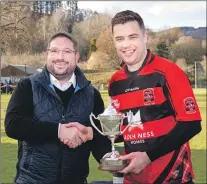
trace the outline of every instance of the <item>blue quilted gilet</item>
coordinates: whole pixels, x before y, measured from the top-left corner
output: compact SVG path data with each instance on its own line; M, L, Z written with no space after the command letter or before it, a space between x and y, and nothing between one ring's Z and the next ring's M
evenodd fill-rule
M53 184L63 181L69 181L74 182L84 180L88 175L89 170L88 165L88 160L90 153L90 141L89 141L74 149L72 149L61 143L57 137L57 141L43 142L40 144L27 142L23 141L23 154L19 162L19 174L16 178L16 182L20 184ZM90 126L89 115L93 111L94 103L94 88L79 69L77 67L75 71L77 83L74 94L72 96L66 111L61 101L50 82L49 74L45 68L42 72L32 76L30 78L32 86L34 110L34 118L38 119L39 121L51 123L61 123L78 122L86 126Z

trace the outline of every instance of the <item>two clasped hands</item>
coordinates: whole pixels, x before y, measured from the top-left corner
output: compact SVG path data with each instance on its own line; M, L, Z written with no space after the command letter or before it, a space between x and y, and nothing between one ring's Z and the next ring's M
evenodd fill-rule
M60 124L59 133L59 137L60 141L67 145L71 148L75 148L79 146L83 143L85 142L93 139L93 130L91 127L87 127L77 122L70 122L72 123L64 124ZM132 153L122 156L119 157L120 160L128 160L129 163L127 167L123 169L120 173L125 173L123 174L132 173L139 174L147 165L151 163L150 159L149 158L146 153L147 152L132 152ZM105 157L107 155L106 153Z
M62 143L63 142L66 146L67 145L71 148L75 148L79 146L83 143L85 142L93 139L93 131L91 127L87 127L77 122L71 122L67 124L60 124L59 129L58 137Z

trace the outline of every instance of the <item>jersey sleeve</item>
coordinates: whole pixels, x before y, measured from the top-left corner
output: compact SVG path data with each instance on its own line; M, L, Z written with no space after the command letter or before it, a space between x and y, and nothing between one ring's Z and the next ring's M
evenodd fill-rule
M172 107L174 108L176 121L188 121L201 120L201 117L198 105L197 104L192 88L188 79L186 75L178 66L173 64L172 67L169 68L166 73L166 84L168 88L169 92L169 97Z

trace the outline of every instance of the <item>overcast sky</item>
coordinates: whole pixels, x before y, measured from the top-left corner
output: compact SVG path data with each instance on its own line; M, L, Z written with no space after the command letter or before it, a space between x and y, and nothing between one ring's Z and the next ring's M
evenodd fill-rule
M177 26L191 26L196 28L199 27L206 27L206 1L78 1L78 8L83 9L90 9L99 12L106 12L112 15L112 16L116 13L123 10L132 10L140 14L144 20L146 27L155 30L159 30Z

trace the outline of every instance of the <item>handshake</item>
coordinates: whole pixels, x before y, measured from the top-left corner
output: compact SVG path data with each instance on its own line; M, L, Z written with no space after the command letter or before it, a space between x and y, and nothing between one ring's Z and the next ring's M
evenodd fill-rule
M91 127L87 127L77 122L70 122L72 123L64 124L59 124L58 138L59 138L61 142L62 142L66 145L67 145L71 148L75 148L79 146L83 143L89 140L92 140L93 138L93 131Z

